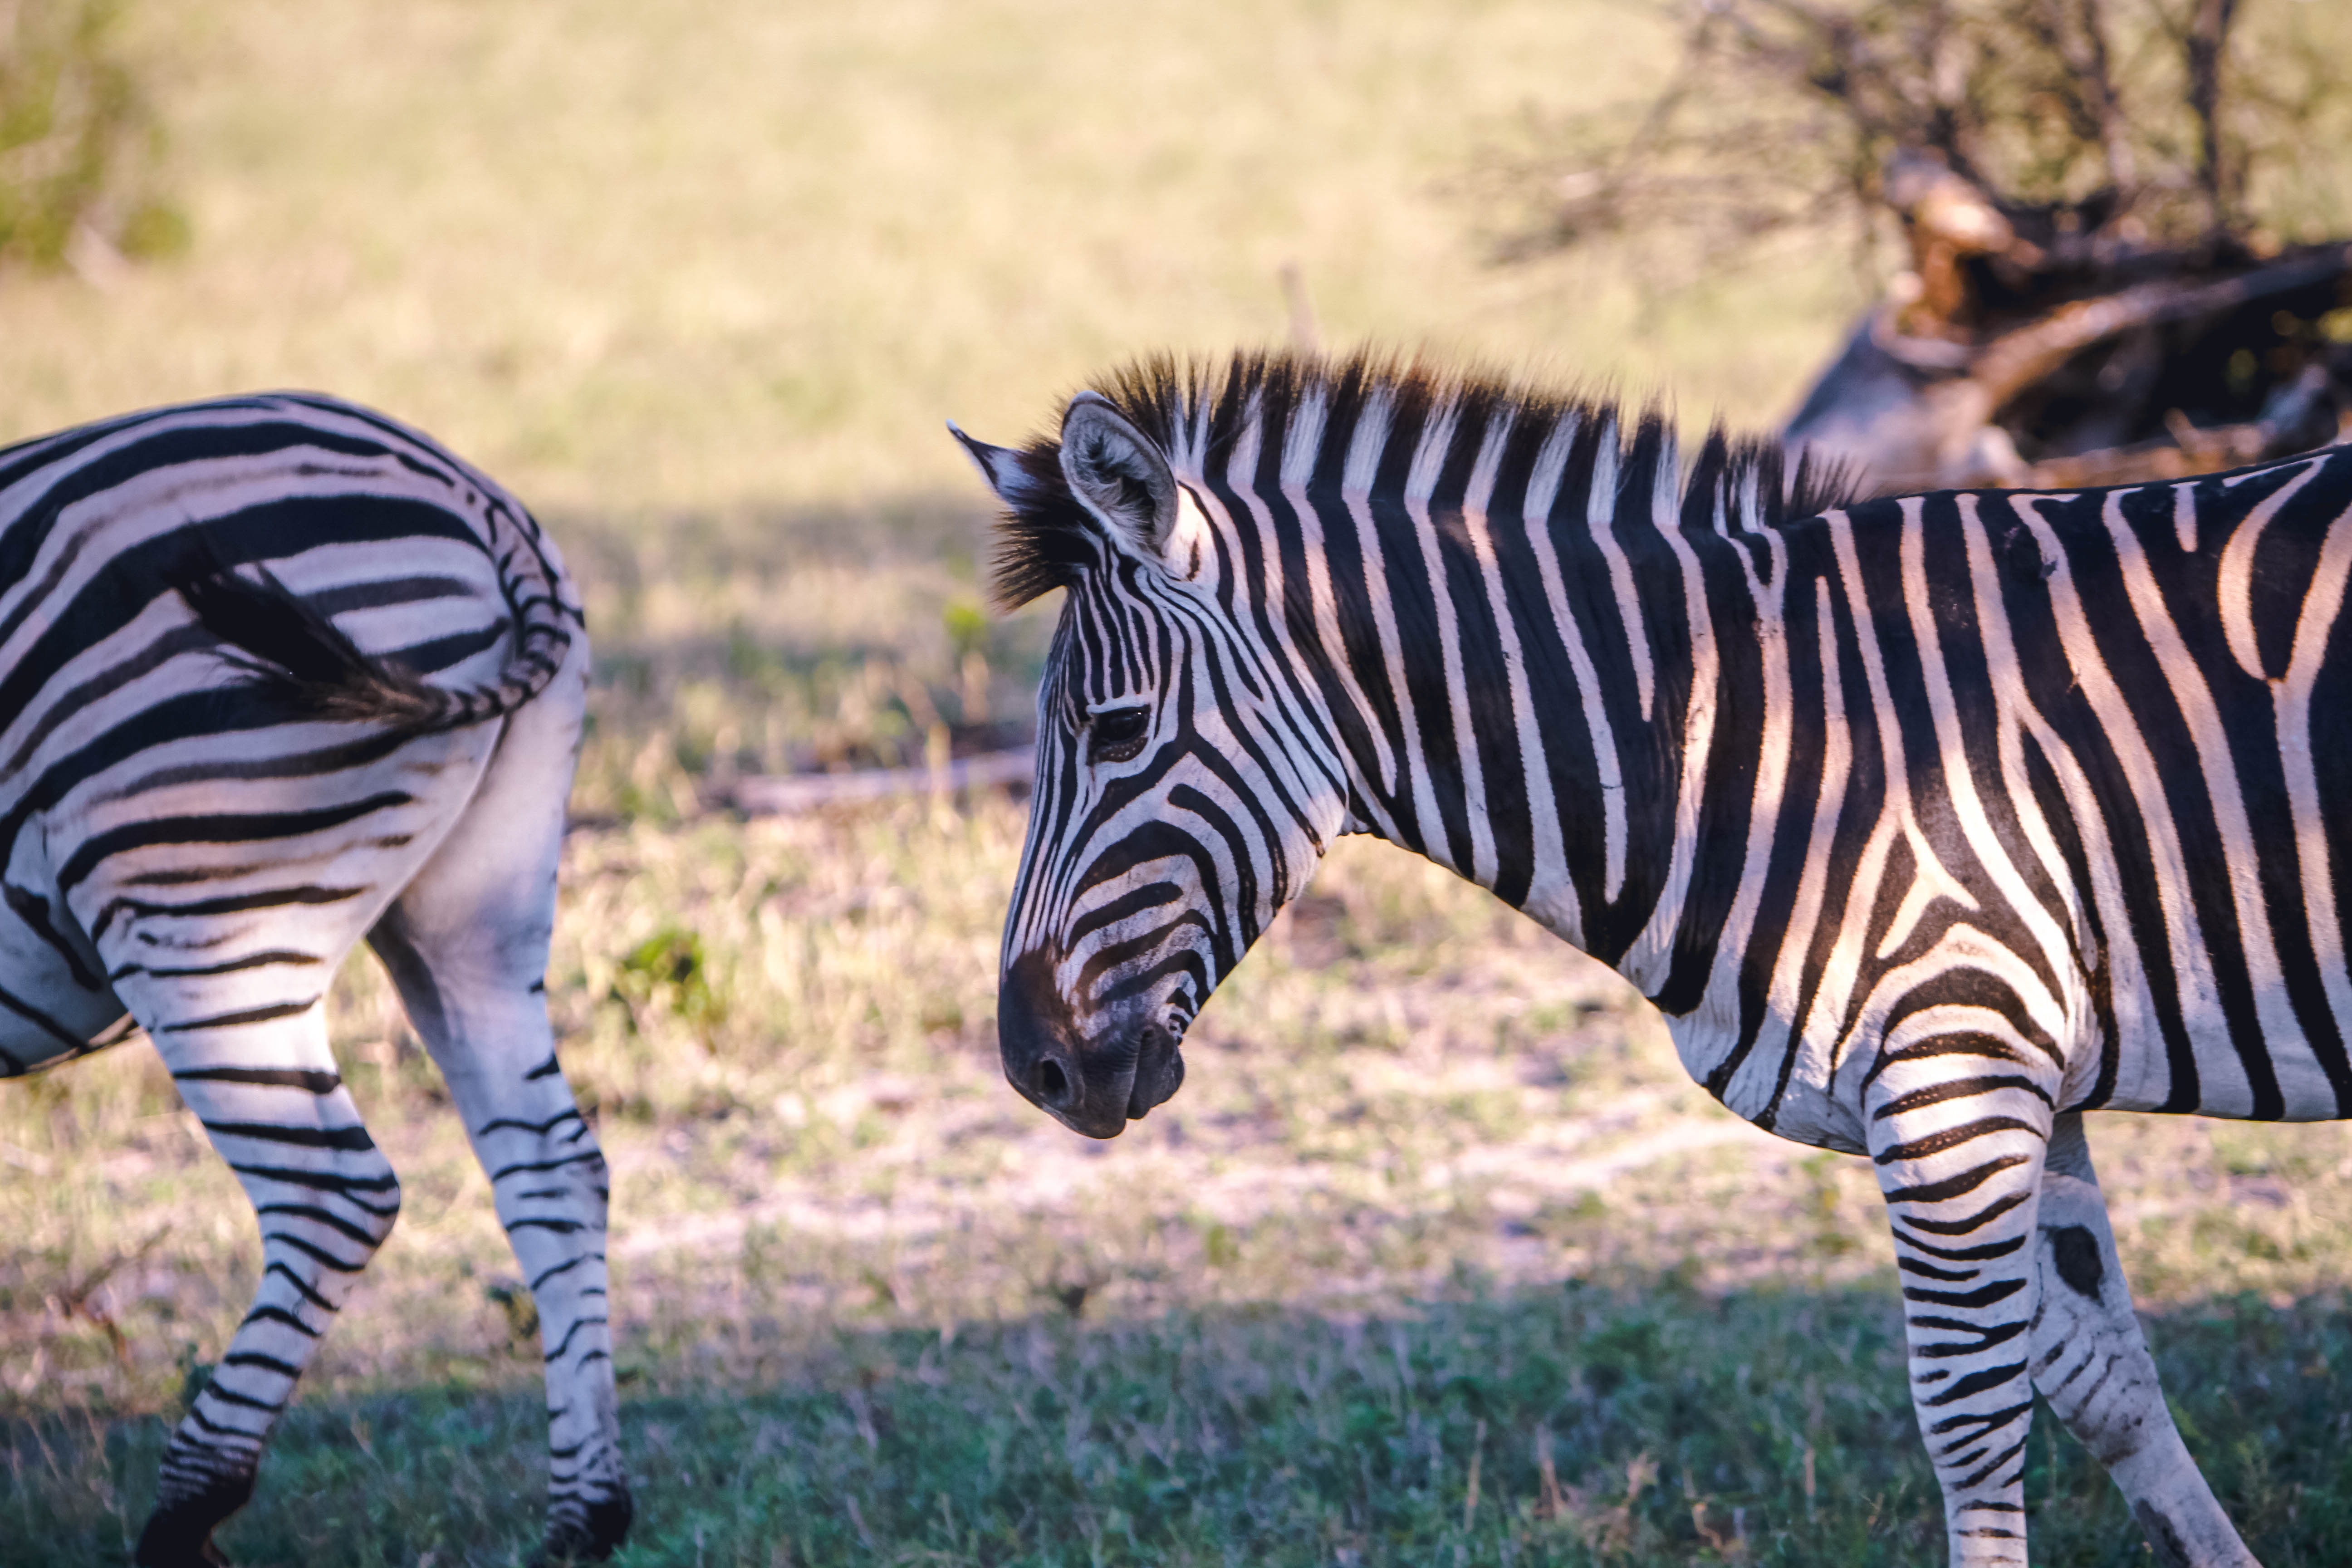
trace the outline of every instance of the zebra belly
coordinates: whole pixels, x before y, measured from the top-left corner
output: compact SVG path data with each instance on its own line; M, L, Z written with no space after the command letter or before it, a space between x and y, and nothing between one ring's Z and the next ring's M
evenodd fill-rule
M2289 1024L2261 1033L2251 1054L2236 1048L2231 1029L2216 1024L2196 1033L2193 1052L2183 1052L2166 1033L2151 1026L2123 1033L2118 1054L2122 1067L2115 1091L2098 1109L2186 1113L2233 1120L2264 1120L2299 1122L2340 1120L2352 1116L2325 1063L2330 1043L2314 1041L2304 1029ZM2288 1015L2288 998L2282 994L2265 1011L2274 1016Z

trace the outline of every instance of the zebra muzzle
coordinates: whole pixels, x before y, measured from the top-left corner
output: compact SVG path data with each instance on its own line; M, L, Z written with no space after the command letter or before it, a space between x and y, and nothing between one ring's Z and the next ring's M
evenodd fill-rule
M1099 1139L1112 1138L1175 1092L1184 1078L1179 1035L1160 1021L1133 1014L1114 1020L1097 1038L1087 1040L1054 983L1052 962L1043 953L1024 954L1008 966L1001 981L998 1015L1001 1060L1008 1080L1024 1097L1075 1131Z
M1145 1026L1137 1043L1136 1064L1126 1106L1126 1117L1131 1121L1141 1121L1152 1108L1170 1100L1182 1084L1185 1070L1181 1050L1181 1038L1162 1025L1155 1023Z

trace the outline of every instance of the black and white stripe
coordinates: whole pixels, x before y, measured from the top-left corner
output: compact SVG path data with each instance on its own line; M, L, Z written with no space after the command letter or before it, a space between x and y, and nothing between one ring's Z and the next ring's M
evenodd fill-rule
M604 1289L605 1168L557 1064L542 992L564 808L579 737L587 651L576 599L552 544L510 496L433 443L368 411L318 396L278 395L191 404L86 426L0 452L0 1077L38 1070L144 1029L260 1216L265 1262L256 1300L168 1447L139 1563L207 1563L211 1530L249 1496L261 1450L320 1335L398 1214L398 1181L362 1123L330 1052L321 1000L338 963L363 935L384 960L467 1123L541 1311L551 1416L551 1555L602 1554L625 1531L631 1509L619 1458Z
M999 1026L1008 1077L1074 1128L1107 1137L1176 1089L1184 1027L1339 832L1373 832L1469 876L1625 975L1662 1008L1690 1074L1744 1118L1798 1141L1872 1157L1890 1209L1907 1306L1914 1401L1941 1483L1955 1563L2023 1563L2022 1453L2035 1389L2109 1468L2165 1555L2196 1564L2251 1562L2173 1429L2132 1311L2082 1133L2081 1113L2105 1106L2274 1120L2352 1116L2352 982L2336 879L2352 855L2352 659L2337 637L2352 557L2352 453L2331 450L2231 475L2074 494L1961 492L1834 505L1769 449L1710 440L1685 477L1663 425L1496 384L1385 366L1245 357L1213 365L1143 364L1067 405L1058 438L1014 451L966 443L1009 510L998 584L1008 601L1068 590L1043 691L1034 817L1005 934Z

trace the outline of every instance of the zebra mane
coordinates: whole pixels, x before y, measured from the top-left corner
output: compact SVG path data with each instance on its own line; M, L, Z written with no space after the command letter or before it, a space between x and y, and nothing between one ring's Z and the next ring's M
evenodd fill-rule
M1438 474L1468 468L1494 436L1507 431L1568 445L1563 487L1590 487L1597 471L1612 471L1621 496L1650 492L1657 524L1753 532L1855 500L1857 477L1801 454L1792 466L1778 439L1734 437L1717 425L1680 479L1676 437L1663 409L1653 403L1629 419L1613 400L1531 386L1485 370L1446 368L1368 350L1340 359L1259 350L1208 358L1154 355L1129 362L1089 384L1161 447L1181 478L1200 475L1209 456L1229 448L1255 426L1262 441L1272 432L1285 482L1402 493L1433 486ZM1097 557L1093 523L1063 479L1057 440L1041 437L1013 453L1026 483L1009 494L992 564L992 596L1008 612L1072 581ZM1387 432L1368 465L1354 448L1358 425L1369 411L1384 421Z

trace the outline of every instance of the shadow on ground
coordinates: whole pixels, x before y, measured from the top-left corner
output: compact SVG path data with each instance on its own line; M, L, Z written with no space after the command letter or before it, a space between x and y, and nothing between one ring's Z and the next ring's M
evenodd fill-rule
M663 1346L624 1352L625 1415L641 1512L626 1565L899 1563L1917 1563L1941 1552L1932 1481L1904 1401L1900 1324L1890 1288L1703 1295L1671 1276L1430 1304L1407 1316L1349 1320L1271 1309L1100 1322L1063 1316L933 1332L845 1331L774 1374L731 1387L667 1383ZM238 1563L449 1568L516 1563L534 1540L543 1466L538 1398L517 1386L409 1388L297 1405L276 1446L253 1505L222 1538ZM2332 1295L2277 1305L2252 1297L2207 1299L2151 1319L2152 1336L2188 1439L2257 1553L2272 1568L2339 1562L2352 1522L2352 1472L2343 1460L2352 1351L2344 1302ZM8 1481L0 1536L18 1568L121 1563L151 1494L164 1419L75 1415L0 1424ZM2045 1416L2036 1426L2028 1477L2038 1563L2117 1565L2148 1561L2128 1513L2085 1455Z

